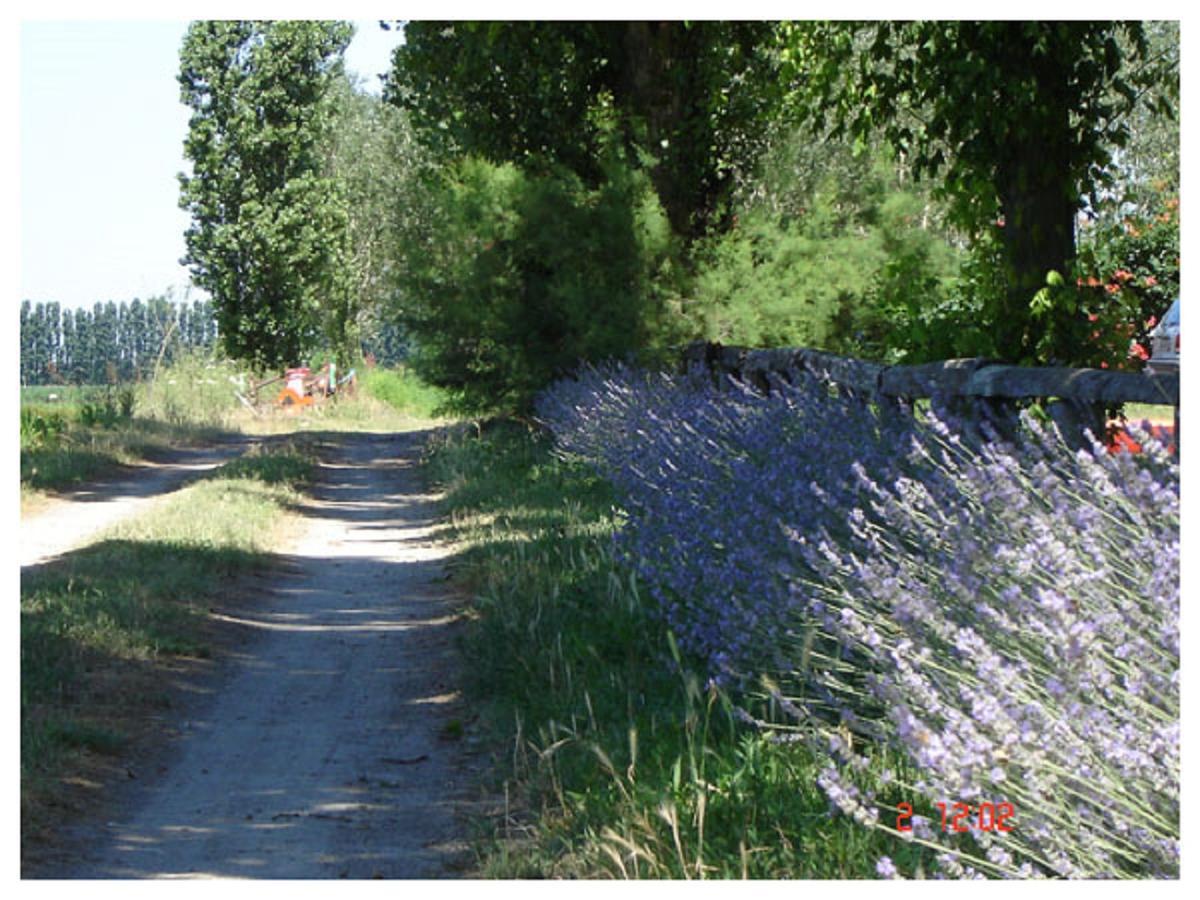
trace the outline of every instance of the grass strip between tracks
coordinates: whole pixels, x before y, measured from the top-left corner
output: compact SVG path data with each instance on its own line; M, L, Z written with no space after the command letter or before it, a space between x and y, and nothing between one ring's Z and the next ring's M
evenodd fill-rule
M21 573L21 743L22 839L48 832L57 818L86 806L89 792L101 792L98 773L105 769L104 759L123 751L170 702L168 672L184 660L205 659L212 654L208 616L209 599L228 590L231 578L267 569L286 525L288 508L296 503L313 472L312 453L295 440L249 452L59 560Z

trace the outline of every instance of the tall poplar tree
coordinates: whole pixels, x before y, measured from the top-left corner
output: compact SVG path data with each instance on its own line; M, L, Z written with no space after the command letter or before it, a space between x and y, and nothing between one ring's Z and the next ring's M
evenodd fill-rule
M349 23L323 21L199 21L190 25L181 49L180 96L192 113L184 150L192 171L181 175L181 206L193 215L186 235L187 257L195 281L212 295L224 349L232 357L271 367L298 363L321 339L323 307L344 307L341 296L348 288L346 213L323 153L332 116L327 94L333 79L340 76L343 52L353 32Z

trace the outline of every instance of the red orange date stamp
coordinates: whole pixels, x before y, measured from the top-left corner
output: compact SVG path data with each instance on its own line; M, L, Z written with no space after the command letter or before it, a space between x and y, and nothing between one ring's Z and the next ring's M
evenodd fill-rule
M940 802L935 804L941 815L941 828L943 832L993 831L998 832L1012 832L1016 813L1014 805L1008 802L984 802L976 806L957 802L950 804ZM896 831L911 832L914 809L910 803L902 802L897 805Z

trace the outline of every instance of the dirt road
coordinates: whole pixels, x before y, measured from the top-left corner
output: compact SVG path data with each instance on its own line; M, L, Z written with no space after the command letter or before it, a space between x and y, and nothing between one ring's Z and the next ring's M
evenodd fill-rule
M253 438L227 440L212 447L184 449L168 452L162 460L129 467L125 476L64 491L46 502L35 515L23 518L20 527L20 564L22 568L43 563L78 546L100 531L134 514L203 473L211 470L246 451Z
M46 876L76 878L219 877L274 878L391 878L452 876L464 853L456 811L462 801L465 759L460 740L452 638L455 620L441 565L448 550L430 536L437 516L433 498L423 493L416 466L424 434L346 434L332 460L322 465L314 501L304 510L307 526L296 545L285 548L283 572L258 595L232 595L213 613L247 635L210 698L193 701L157 771L131 781L112 821L63 837L79 851L77 860Z

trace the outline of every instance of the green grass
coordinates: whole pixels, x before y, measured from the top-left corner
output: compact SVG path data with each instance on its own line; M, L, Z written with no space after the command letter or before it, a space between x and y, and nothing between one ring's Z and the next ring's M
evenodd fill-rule
M284 512L299 499L299 489L311 474L311 465L300 448L286 445L238 459L139 517L109 530L96 542L48 566L22 574L20 616L22 810L30 828L36 827L57 784L72 767L72 753L84 749L106 754L122 747L128 736L122 723L133 723L162 697L159 665L172 656L206 657L211 651L206 632L209 604L228 590L229 578L269 566Z
M723 694L705 688L687 660L681 660L635 584L611 559L610 537L619 520L610 487L581 466L555 458L544 439L517 426L503 425L446 438L430 455L429 475L444 487L454 536L465 544L456 576L474 593L473 620L464 651L484 734L495 745L507 809L487 825L479 843L484 874L494 877L630 877L873 878L878 857L889 854L905 871L932 870L925 851L832 814L817 783L818 762L801 744L779 741L739 724Z
M23 498L28 499L40 492L61 489L101 476L121 465L133 463L175 446L213 438L215 431L201 426L172 425L149 419L120 417L109 422L87 424L70 410L24 407L21 412L20 478Z
M122 464L134 463L173 446L207 440L215 436L223 420L221 415L162 416L167 407L146 402L151 395L161 399L168 388L145 385L117 386L66 386L23 388L20 415L20 475L23 505L34 502L42 492L65 488L102 476Z
M1123 413L1127 420L1132 423L1139 423L1144 420L1155 422L1172 422L1174 418L1174 407L1162 405L1130 403L1125 403Z
M344 396L300 410L281 410L268 403L254 412L237 399L252 377L231 363L196 354L181 357L151 381L122 386L45 386L22 388L20 463L23 508L35 507L44 492L59 490L103 476L118 466L135 463L178 445L204 442L232 430L263 434L294 433L319 430L402 430L435 418L445 396L403 369L364 369L357 396Z
M378 367L360 368L360 388L367 394L395 409L417 418L432 419L438 416L447 400L445 393L423 382L414 374L402 366L388 369Z

